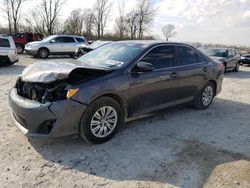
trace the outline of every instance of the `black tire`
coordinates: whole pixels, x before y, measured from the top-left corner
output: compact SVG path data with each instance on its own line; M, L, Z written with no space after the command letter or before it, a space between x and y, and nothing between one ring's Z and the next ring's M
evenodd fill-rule
M38 56L41 58L47 58L49 55L49 50L45 48L42 48L38 50Z
M108 97L101 97L90 104L90 105L87 109L82 116L79 127L79 136L86 141L90 143L96 144L100 144L105 142L109 140L115 135L119 128L123 123L124 121L123 112L121 107L117 101L112 98ZM92 131L94 130L92 129L91 128L91 123L94 118L95 114L103 107L112 107L116 112L117 116L117 120L113 130L109 129L107 129L111 132L106 136L102 137L101 138L96 136ZM105 126L105 125L100 125L99 123L94 129L98 126L102 127ZM106 124L106 126L106 130L108 126ZM96 133L97 134L98 130ZM100 130L99 133L101 132Z
M236 66L233 70L233 72L238 72L239 70L240 63L238 62L237 61Z
M18 54L22 54L24 51L24 46L20 44L16 44L16 46Z
M214 96L215 96L215 84L212 82L208 82L201 91L196 98L194 102L194 107L198 109L206 109L212 104ZM205 103L205 101L203 101L204 95L206 95L205 92L206 92L208 88L210 88L209 90L209 92L211 88L212 90L211 95L212 95L210 100Z

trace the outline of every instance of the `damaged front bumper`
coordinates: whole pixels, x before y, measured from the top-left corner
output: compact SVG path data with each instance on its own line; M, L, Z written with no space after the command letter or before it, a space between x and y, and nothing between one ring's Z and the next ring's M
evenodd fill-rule
M32 100L22 97L17 94L17 88L12 88L9 94L9 103L11 107L11 116L13 121L16 126L21 132L27 136L32 136L39 137L39 136L51 138L66 136L76 134L78 133L78 128L82 114L83 114L87 107L87 106L69 99L53 102L47 102L43 104L37 101Z

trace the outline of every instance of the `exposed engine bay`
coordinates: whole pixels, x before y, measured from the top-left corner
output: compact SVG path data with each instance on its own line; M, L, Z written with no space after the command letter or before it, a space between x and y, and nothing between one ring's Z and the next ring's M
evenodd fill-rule
M58 101L66 99L66 97L68 89L74 85L80 84L97 78L108 74L112 70L91 69L79 67L74 69L70 71L67 75L66 77L66 74L63 76L68 78L53 80L49 82L47 78L45 83L41 82L41 77L38 83L38 81L33 82L31 81L27 81L22 79L22 75L18 78L15 86L17 89L17 93L21 96L28 99L37 101L41 103ZM57 78L54 72L53 73L53 78ZM47 71L46 72L46 73L51 74L51 72ZM43 71L42 73L43 77L45 74Z

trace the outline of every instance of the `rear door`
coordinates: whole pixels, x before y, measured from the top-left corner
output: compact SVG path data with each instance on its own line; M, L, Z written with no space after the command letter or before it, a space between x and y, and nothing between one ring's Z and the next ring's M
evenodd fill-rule
M203 59L203 57L198 54L192 47L183 45L177 45L175 48L176 55L177 61L177 72L179 83L179 88L178 92L179 100L177 101L178 105L180 103L191 101L196 97L198 93L203 87L208 77L209 73L209 66L207 62Z
M154 70L150 72L136 72L136 65L132 69L128 75L130 83L130 96L128 110L128 114L129 116L153 111L168 106L174 105L176 98L176 93L178 90L178 82L176 79L175 75L176 70L174 60L174 54L173 47L169 45L164 45L155 47L148 52L139 62L145 62L152 63L154 67Z

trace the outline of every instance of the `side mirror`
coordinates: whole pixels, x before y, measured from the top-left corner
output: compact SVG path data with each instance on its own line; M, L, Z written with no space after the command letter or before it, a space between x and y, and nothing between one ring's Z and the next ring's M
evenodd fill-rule
M136 71L139 72L149 72L154 70L154 65L153 67L152 63L144 62L140 62L138 63L137 63L136 67Z
M53 39L49 42L51 43L55 43L55 39Z

